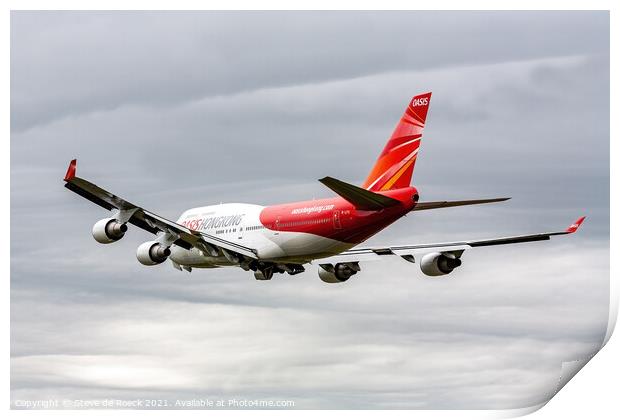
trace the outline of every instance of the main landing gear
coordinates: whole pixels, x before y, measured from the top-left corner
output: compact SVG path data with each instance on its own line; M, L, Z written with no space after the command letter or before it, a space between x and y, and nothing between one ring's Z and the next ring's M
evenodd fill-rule
M274 273L287 273L290 275L295 275L304 272L305 268L300 264L279 264L273 263L259 262L253 261L249 266L250 270L254 271L254 275L256 280L268 280L272 279Z

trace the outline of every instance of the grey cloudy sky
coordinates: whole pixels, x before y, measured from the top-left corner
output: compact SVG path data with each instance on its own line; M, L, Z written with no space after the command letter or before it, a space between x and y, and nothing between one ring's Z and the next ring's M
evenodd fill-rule
M291 398L299 408L519 408L543 402L554 393L562 362L581 358L596 351L606 331L609 292L609 16L606 12L243 12L12 12L11 21L11 399L84 398ZM547 242L465 252L463 266L449 277L425 278L417 266L400 261L369 264L347 284L322 284L312 267L302 275L258 282L242 270L224 269L180 273L167 264L146 269L135 260L135 248L151 235L133 228L121 242L102 247L90 237L90 228L107 213L63 188L61 180L70 158L78 157L78 174L172 220L188 207L230 201L266 204L330 195L315 179L327 175L361 183L412 95L430 90L434 93L414 181L424 200L512 196L512 201L498 205L422 212L402 220L370 241L373 245L467 239L563 228L583 213L589 218L578 235Z

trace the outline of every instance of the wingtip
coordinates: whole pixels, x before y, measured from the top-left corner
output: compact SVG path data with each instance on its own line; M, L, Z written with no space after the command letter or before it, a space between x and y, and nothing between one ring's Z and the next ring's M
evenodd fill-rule
M578 219L566 229L566 232L569 233L573 233L577 231L586 218L586 216L582 216Z
M73 159L70 163L65 176L64 181L68 182L75 178L77 162L77 159Z

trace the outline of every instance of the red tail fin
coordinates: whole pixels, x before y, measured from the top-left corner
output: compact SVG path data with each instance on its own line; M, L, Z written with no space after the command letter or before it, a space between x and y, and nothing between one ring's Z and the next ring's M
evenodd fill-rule
M400 121L363 185L367 189L373 191L381 191L406 187L410 185L415 163L430 102L431 92L413 97Z

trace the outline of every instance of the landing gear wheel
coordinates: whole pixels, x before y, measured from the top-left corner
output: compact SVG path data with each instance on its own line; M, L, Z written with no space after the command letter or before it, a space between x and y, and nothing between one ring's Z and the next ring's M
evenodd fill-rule
M266 267L261 269L257 269L254 273L255 279L258 280L270 280L273 276L273 267Z

